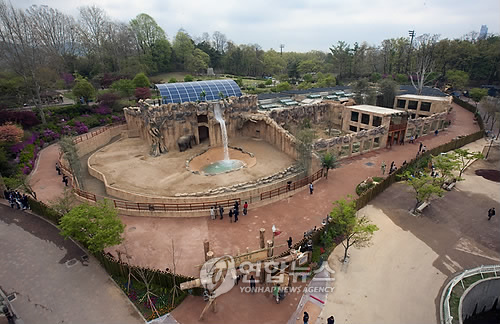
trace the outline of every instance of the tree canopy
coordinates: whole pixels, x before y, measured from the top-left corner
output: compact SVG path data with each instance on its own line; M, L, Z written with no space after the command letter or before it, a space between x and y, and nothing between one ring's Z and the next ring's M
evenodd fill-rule
M69 212L62 217L60 222L61 234L65 237L71 237L84 244L91 252L95 253L103 250L107 247L116 245L121 243L123 239L122 236L125 227L117 215L117 211L109 205L107 201L103 201L96 205L92 205L85 203L72 208Z
M370 222L366 216L357 216L356 204L356 200L348 200L342 199L334 202L334 207L330 213L330 217L332 218L331 223L335 224L336 230L338 234L341 234L343 239L342 244L344 247L344 260L346 260L348 256L348 251L350 247L363 247L369 245L371 239L375 231L377 231L378 227Z

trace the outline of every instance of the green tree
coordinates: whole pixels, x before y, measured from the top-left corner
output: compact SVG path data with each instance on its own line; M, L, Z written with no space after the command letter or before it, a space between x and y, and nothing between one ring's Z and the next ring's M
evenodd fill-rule
M321 155L321 163L323 168L326 169L325 176L327 180L328 177L328 173L329 169L332 169L336 167L337 165L337 158L331 153L329 152L324 153L326 154Z
M96 205L92 205L85 203L79 205L73 208L61 218L60 226L62 235L66 238L71 237L84 244L91 252L96 253L102 251L107 247L116 245L121 243L123 239L122 236L125 227L119 218L116 210L105 200Z
M185 66L186 66L186 70L198 73L201 72L206 71L209 66L210 62L210 56L199 48L195 48L193 52L187 59Z
M407 184L412 187L415 192L416 203L414 209L415 211L421 203L426 202L435 196L441 197L445 191L441 187L439 181L425 173L421 173L413 175L408 171L404 174Z
M143 72L136 74L133 80L132 80L135 86L135 88L149 88L150 86L150 82L148 78Z
M347 201L344 199L334 201L334 207L330 213L330 217L332 218L331 223L335 224L337 228L337 231L343 239L342 244L344 247L344 256L343 260L346 261L349 248L353 246L359 248L369 245L371 239L374 233L379 228L374 224L370 223L366 216L358 217L356 215L356 200L351 200Z
M392 108L394 105L395 96L397 95L397 91L399 90L399 86L398 83L393 80L389 78L385 78L379 82L379 90L382 94L383 95L382 106L385 107Z
M457 159L456 155L452 154L440 154L436 156L432 156L432 163L436 170L439 175L439 178L437 178L441 185L448 182L453 180L455 178L453 172L459 170L459 162Z
M64 154L64 158L68 161L72 173L76 180L78 187L83 188L83 179L81 163L72 137L68 136L65 136L60 139L58 143L61 149Z
M458 161L459 179L462 175L466 168L470 166L475 160L484 158L483 154L479 152L472 152L467 149L456 149L451 153L452 158Z
M135 88L136 88L135 84L132 80L126 79L120 79L120 80L113 82L111 86L112 89L118 91L122 97L126 97L129 98L134 95Z
M85 79L81 77L78 77L75 81L75 85L72 90L72 92L75 98L83 98L83 99L88 106L88 104L89 100L94 98L96 92L92 84Z
M291 89L291 85L288 82L284 81L286 82L281 82L277 85L275 87L275 92L279 92L286 91Z
M190 36L183 30L179 30L173 42L173 49L175 56L177 59L178 67L186 70L187 68L186 64L189 60L193 54L194 47L194 43Z
M312 143L314 139L315 135L313 130L309 128L304 128L299 131L296 136L297 142L296 146L298 154L298 159L299 163L308 175L311 163L312 153Z
M472 88L471 90L470 88L469 94L470 98L476 103L476 109L478 104L482 99L483 97L487 96L488 93L486 92L489 91L485 88Z
M164 31L156 22L152 17L144 13L139 14L135 18L130 21L130 27L133 32L138 45L141 50L145 54L151 51L153 47L159 41L165 40L166 36Z
M353 90L354 94L354 98L357 104L375 104L376 98L376 94L374 90L370 85L368 81L368 79L364 78L359 80L354 83Z
M320 88L330 87L334 87L336 84L336 78L331 74L322 74L318 73L318 78L316 82L316 86Z
M446 73L446 80L452 85L453 89L459 90L465 88L469 81L469 74L463 71L459 70L448 70Z

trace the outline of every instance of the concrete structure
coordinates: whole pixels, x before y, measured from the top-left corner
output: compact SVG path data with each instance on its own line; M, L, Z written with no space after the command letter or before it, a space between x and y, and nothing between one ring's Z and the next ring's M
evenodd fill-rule
M459 310L459 323L462 323L475 315L492 310L496 310L500 309L498 302L500 298L500 278L496 277L492 277L478 281L471 285L463 294L460 299Z
M368 105L353 105L355 106L345 107L342 114L342 130L349 133L372 129L380 126L389 127L391 120L391 116L396 115L402 115L402 112L376 106Z
M394 106L395 109L407 111L412 119L420 117L427 117L437 113L448 112L450 111L452 100L452 96L442 97L426 96L418 95L406 94L404 95L400 95L395 97Z

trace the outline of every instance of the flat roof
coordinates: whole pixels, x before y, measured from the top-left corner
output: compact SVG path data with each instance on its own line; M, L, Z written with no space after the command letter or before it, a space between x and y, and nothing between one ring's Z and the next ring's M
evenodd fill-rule
M421 100L438 101L444 101L448 102L450 100L449 97L443 97L429 96L421 95L409 94L406 94L402 95L397 95L396 98L413 99Z
M354 110L362 111L379 114L384 115L400 114L403 112L398 110L389 108L385 108L377 106L369 105L355 105L353 106L347 106L344 108L356 109Z

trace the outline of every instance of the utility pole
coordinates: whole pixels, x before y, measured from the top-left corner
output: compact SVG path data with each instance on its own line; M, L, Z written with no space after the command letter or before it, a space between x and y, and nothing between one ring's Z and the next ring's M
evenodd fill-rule
M286 46L284 44L280 44L280 54L282 57L283 48Z
M406 66L406 72L408 75L409 69L408 71L409 66L410 54L411 54L413 38L414 38L415 32L414 30L409 30L409 35L411 38L410 45L408 53L407 61Z

